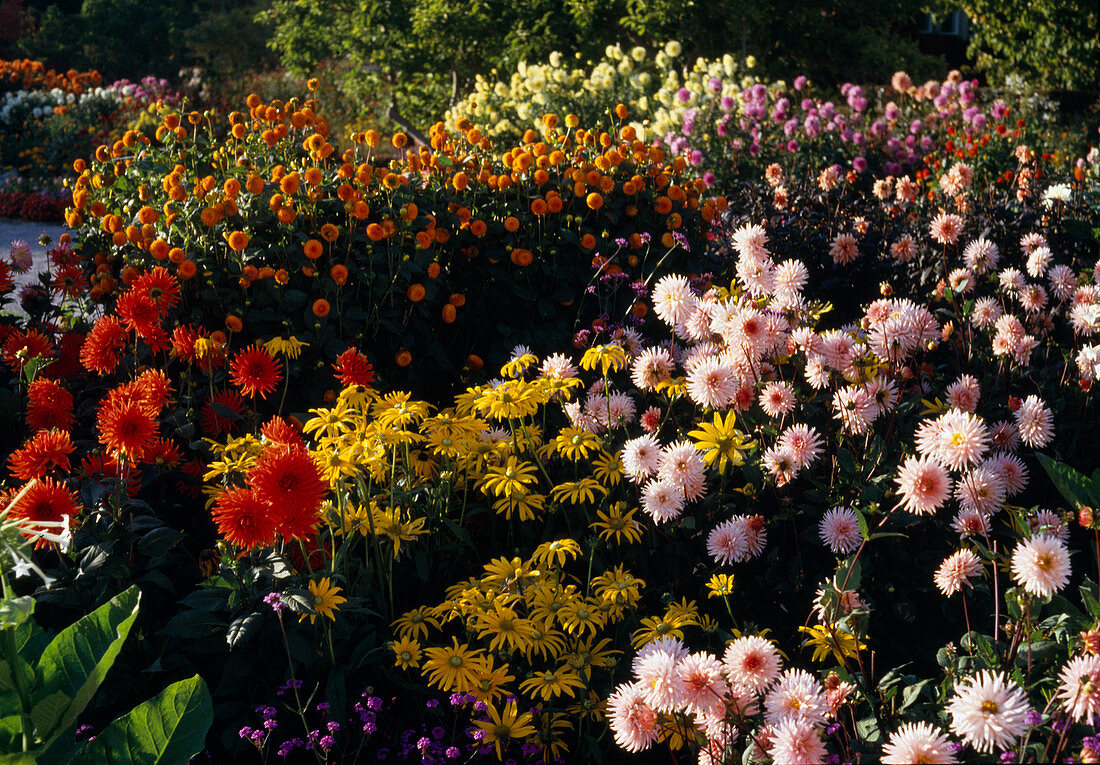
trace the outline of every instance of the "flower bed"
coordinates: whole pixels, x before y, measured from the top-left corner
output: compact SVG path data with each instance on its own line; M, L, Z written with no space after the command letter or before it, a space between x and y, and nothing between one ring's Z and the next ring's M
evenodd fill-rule
M125 587L141 587L140 633L80 721L116 731L136 697L193 693L187 677L202 675L213 702L206 745L214 759L251 752L306 761L631 761L642 750L710 762L1086 760L1099 756L1093 728L1100 661L1094 425L1100 325L1100 193L1094 153L1071 168L1022 138L930 133L921 168L789 163L780 128L760 132L762 166L714 199L689 158L640 142L624 106L606 131L547 114L516 147L492 148L472 123L432 129L430 145L380 160L381 137L365 133L340 155L314 103L252 101L226 122L165 109L153 137L130 131L76 167L68 235L50 251L50 273L21 299L31 318L2 328L9 466L5 536L7 603L61 626L114 595L107 627L138 611ZM26 255L14 250L0 271L5 297ZM25 616L7 629L43 643L48 634Z

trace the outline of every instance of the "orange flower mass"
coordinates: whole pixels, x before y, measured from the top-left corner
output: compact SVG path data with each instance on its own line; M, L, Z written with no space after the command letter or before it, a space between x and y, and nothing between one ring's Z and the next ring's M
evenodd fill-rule
M109 402L100 409L98 427L100 435L100 442L113 454L121 454L136 462L141 460L146 448L156 436L157 424L144 406L134 401Z
M25 527L35 528L35 522L47 522L54 523L61 522L65 516L69 516L71 529L73 519L79 512L76 495L70 491L61 483L56 483L50 478L45 478L36 482L11 509L10 517L24 522ZM53 527L40 529L53 534L60 533L60 529ZM36 547L46 547L49 543L40 538L36 542ZM33 534L26 534L27 538L32 538Z
M53 467L67 473L70 469L69 455L73 453L76 447L72 442L68 433L64 431L39 430L21 447L10 454L9 463L12 474L19 479L25 481L43 477Z
M246 396L253 397L258 394L263 398L275 389L282 380L282 363L264 349L254 344L237 352L230 363L230 379Z
M285 538L305 539L311 536L319 518L319 510L327 488L318 465L311 452L306 448L273 444L265 448L248 478L248 484L258 499L270 505L272 513L277 523L277 532Z
M257 498L252 490L235 488L219 494L212 510L212 516L219 534L228 541L244 549L250 549L274 543L276 519L267 503Z
M27 425L34 429L45 429L54 428L66 430L72 426L74 419L72 412L73 406L73 398L71 393L57 382L44 378L37 378L28 388L28 403L26 417Z

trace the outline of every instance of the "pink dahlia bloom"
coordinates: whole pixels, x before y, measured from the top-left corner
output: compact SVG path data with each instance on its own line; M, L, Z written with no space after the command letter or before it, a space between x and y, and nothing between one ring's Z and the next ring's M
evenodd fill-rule
M945 503L950 494L951 480L947 470L931 457L909 457L902 466L896 480L902 500L902 507L912 513L920 515L932 514Z
M890 740L884 747L881 762L885 765L911 765L915 763L927 763L931 765L951 765L958 762L950 747L951 743L947 736L927 722L906 723L890 736Z
M830 547L833 552L839 555L847 555L859 547L863 538L855 511L846 507L836 507L826 512L819 525L819 534L823 543Z
M657 712L648 705L643 687L640 681L626 685L619 686L607 701L608 716L615 740L618 745L629 752L640 752L650 747L658 738Z
M1058 697L1061 701L1064 709L1076 722L1086 721L1088 725L1095 726L1100 713L1100 657L1091 655L1073 657L1063 669L1059 676L1060 682Z
M1016 740L1027 728L1026 715L1031 708L1022 689L1012 680L1007 681L1000 675L984 670L979 675L968 678L956 686L954 696L948 706L948 711L952 717L951 730L979 752L992 753L994 749L1005 750L1011 748Z
M1063 589L1068 583L1071 570L1069 555L1065 542L1053 535L1046 533L1042 533L1021 542L1013 552L1011 566L1014 580L1022 586L1028 593L1041 597L1045 597Z
M961 590L963 586L971 587L970 580L981 574L983 569L981 560L972 550L964 549L953 554L943 561L933 578L937 587L944 595L949 596Z
M777 679L782 669L782 658L772 642L762 637L753 635L739 638L728 645L723 656L723 666L726 676L732 684L760 692Z

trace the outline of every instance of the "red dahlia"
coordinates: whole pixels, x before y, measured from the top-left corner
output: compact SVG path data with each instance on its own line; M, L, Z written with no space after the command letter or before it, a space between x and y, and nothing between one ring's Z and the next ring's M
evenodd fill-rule
M335 377L346 387L354 385L370 386L375 381L375 374L372 365L365 355L355 348L349 348L339 355L333 365L335 372Z
M141 461L145 450L157 435L157 424L146 408L134 401L109 402L100 408L99 415L100 442L113 453L124 455L134 462Z
M248 483L258 498L270 504L278 525L277 530L283 537L303 539L310 537L318 521L321 503L327 490L319 465L310 451L303 447L274 444L266 447L258 459L248 479Z
M273 544L276 527L276 519L269 504L255 496L253 490L234 488L219 494L212 510L212 516L219 534L228 541L242 548L247 549Z
M60 522L68 515L70 519L69 529L73 527L73 520L79 512L76 495L70 491L61 483L56 483L50 478L44 478L36 482L11 509L10 517L22 521L24 525L32 529L36 528L35 522L44 522L55 523ZM58 534L63 530L56 527L37 527L41 530L53 534ZM49 543L38 537L35 547L46 547ZM27 538L33 538L32 534L26 534Z
M253 397L258 394L262 397L275 390L282 378L282 363L262 348L254 344L236 353L230 364L230 379L246 396Z
M44 476L50 469L57 468L67 473L70 468L69 455L75 451L75 447L66 431L40 430L33 435L22 447L12 452L9 458L9 464L13 475L21 480L27 481Z
M54 428L66 430L72 426L74 419L72 414L73 404L72 394L57 382L42 377L32 382L28 389L28 404L26 416L27 426L36 429L47 429Z
M87 370L103 375L115 371L119 361L119 353L127 346L127 333L120 320L113 315L108 314L100 318L86 337L80 353L81 362Z

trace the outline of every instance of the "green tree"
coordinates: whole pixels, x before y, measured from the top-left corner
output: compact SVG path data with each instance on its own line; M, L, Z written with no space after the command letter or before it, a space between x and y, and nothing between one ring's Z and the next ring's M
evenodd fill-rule
M1100 90L1100 27L1098 23L1099 7L1096 0L954 0L939 6L937 11L964 10L971 20L971 35L968 53L993 82L1002 82L1011 73L1019 74L1029 85L1048 90Z

